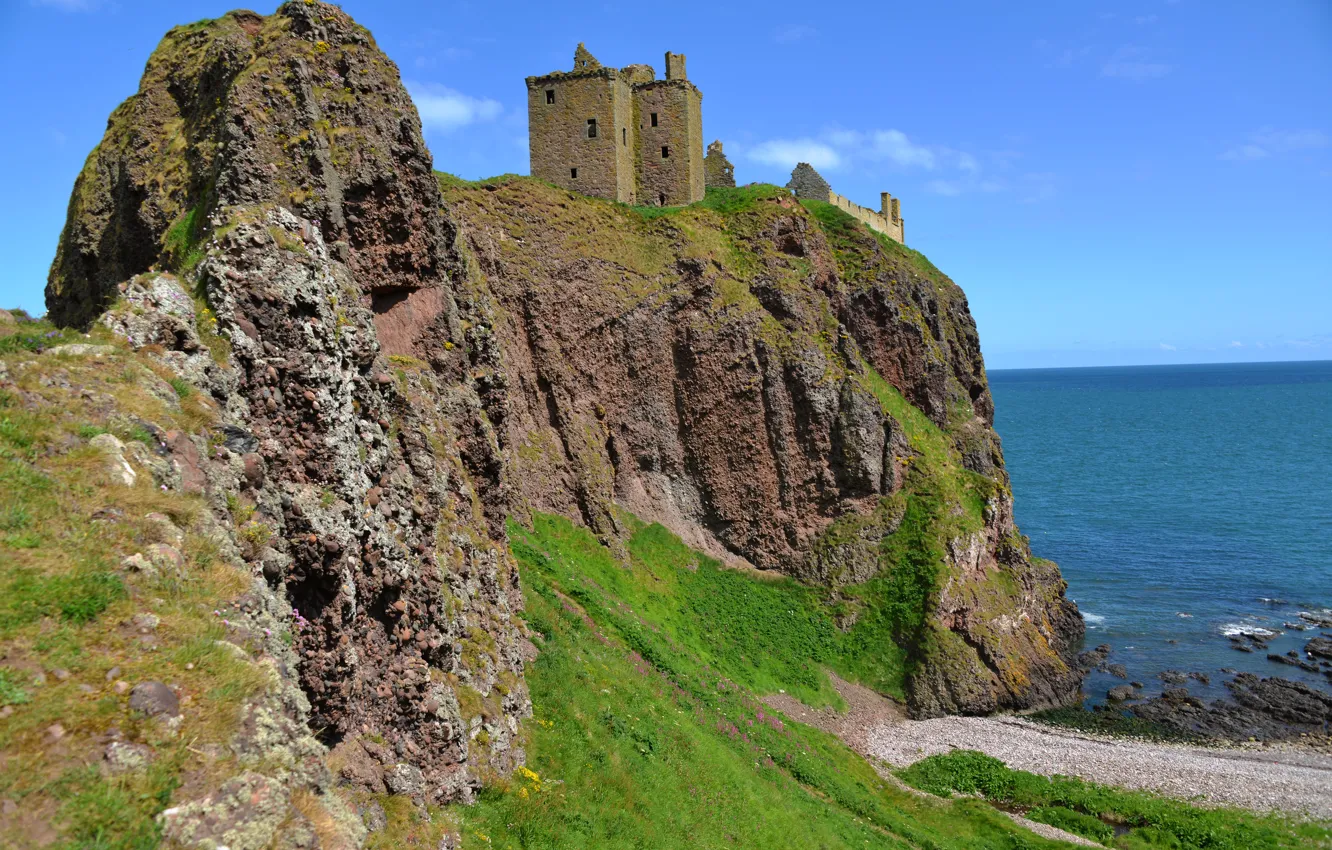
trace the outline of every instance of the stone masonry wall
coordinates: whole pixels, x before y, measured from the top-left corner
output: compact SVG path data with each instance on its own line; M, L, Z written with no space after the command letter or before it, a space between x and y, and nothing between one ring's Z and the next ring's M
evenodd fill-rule
M802 199L818 200L826 202L830 202L831 188L827 182L810 164L801 162L797 164L786 187L793 190L796 196Z
M882 209L878 211L862 206L833 191L827 181L808 163L798 163L786 187L801 199L820 200L834 205L873 229L888 236L904 245L904 221L900 215L900 202L885 192L881 193Z
M639 132L638 166L640 203L651 205L674 205L691 203L702 199L705 190L702 165L701 114L701 94L687 81L657 81L635 87ZM654 112L657 116L657 126L651 125Z
M904 222L900 217L895 221L888 215L860 205L835 192L830 192L829 202L856 218L871 228L888 236L896 241L904 244Z
M600 68L589 72L527 79L530 144L530 165L532 175L567 189L626 202L632 202L631 182L621 180L619 164L620 120L627 116L626 89L614 69ZM587 134L588 118L597 120L597 138L589 138ZM547 94L554 91L555 103L547 103Z
M734 167L725 155L721 141L717 140L708 146L704 161L705 183L707 188L717 187L728 188L735 187Z
M575 54L574 70L527 78L531 175L573 191L632 204L688 204L703 198L705 186L701 122L701 94L685 77L684 55L666 53L668 80L655 81L655 72L649 65L630 65L618 70L601 65L581 43ZM597 122L597 137L589 137L589 118ZM657 113L658 124L652 127L651 114Z

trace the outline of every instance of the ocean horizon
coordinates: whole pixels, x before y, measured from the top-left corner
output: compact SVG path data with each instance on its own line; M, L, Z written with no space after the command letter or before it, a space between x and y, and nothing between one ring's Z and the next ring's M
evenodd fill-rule
M1325 676L1268 659L1267 654L1300 653L1309 639L1331 629L1313 627L1300 613L1319 614L1332 605L1332 492L1326 477L1332 466L1332 360L1246 363L1008 369L988 371L999 432L1012 481L1016 518L1037 556L1057 561L1087 623L1087 647L1107 643L1149 697L1168 686L1158 676L1167 670L1202 673L1211 684L1191 679L1187 685L1199 697L1222 697L1229 670L1292 678L1329 690ZM1104 673L1092 673L1084 688L1092 703L1104 700L1106 689L1125 681ZM1252 652L1237 651L1229 637L1245 633L1264 636L1270 647Z

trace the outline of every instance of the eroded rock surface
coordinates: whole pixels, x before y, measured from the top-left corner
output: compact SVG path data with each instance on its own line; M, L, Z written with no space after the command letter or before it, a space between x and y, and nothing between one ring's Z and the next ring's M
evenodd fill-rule
M268 17L244 11L171 30L149 61L138 92L113 113L105 136L77 181L46 294L51 317L85 327L106 310L102 323L212 397L229 419L206 443L180 432L160 436L175 487L205 494L217 515L238 528L235 548L282 606L295 638L292 674L310 702L280 709L257 705L236 752L265 752L309 723L331 747L369 735L385 750L380 772L417 771L423 802L470 798L484 769L504 774L524 758L513 742L519 718L530 713L519 650L517 573L502 534L508 499L501 446L489 416L504 410L503 382L488 381L497 353L466 334L490 324L483 305L460 305L453 295L458 259L416 112L396 69L365 30L334 5L289 1ZM226 825L191 827L176 814L168 831L184 842L223 841ZM292 790L245 777L236 780L276 800Z
M1033 559L1013 524L1011 502L975 328L960 289L917 255L883 244L866 229L817 222L804 207L779 193L722 214L696 209L646 222L635 213L522 179L470 188L450 185L445 199L468 248L469 290L486 293L503 307L495 329L508 378L510 410L504 422L524 503L579 518L613 547L623 532L615 506L664 524L698 549L836 588L869 581L885 570L881 547L905 525L929 527L918 542L939 547L940 572L924 603L933 608L907 639L917 660L908 690L913 711L922 716L1068 703L1076 697L1080 674L1070 652L1083 627L1054 565ZM924 496L915 514L907 509L911 494Z

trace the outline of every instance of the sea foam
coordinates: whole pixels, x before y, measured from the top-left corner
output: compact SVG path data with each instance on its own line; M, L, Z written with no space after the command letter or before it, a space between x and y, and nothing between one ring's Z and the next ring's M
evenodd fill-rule
M1257 637L1272 637L1280 633L1279 632L1260 627L1243 624L1232 623L1221 626L1221 634L1228 637L1243 635Z

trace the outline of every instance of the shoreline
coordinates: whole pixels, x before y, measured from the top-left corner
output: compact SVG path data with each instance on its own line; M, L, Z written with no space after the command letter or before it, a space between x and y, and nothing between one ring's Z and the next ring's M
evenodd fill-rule
M959 749L977 750L1004 761L1009 767L1047 776L1060 774L1123 789L1149 791L1204 807L1235 807L1261 813L1276 813L1332 821L1332 757L1296 740L1258 744L1233 742L1223 745L1154 741L1141 738L1092 733L1043 723L1017 716L966 717L954 716L928 720L909 720L902 706L862 686L844 680L829 671L830 680L846 703L846 711L815 710L784 694L766 696L763 701L794 719L834 734L863 756L893 769L902 769L926 757Z

